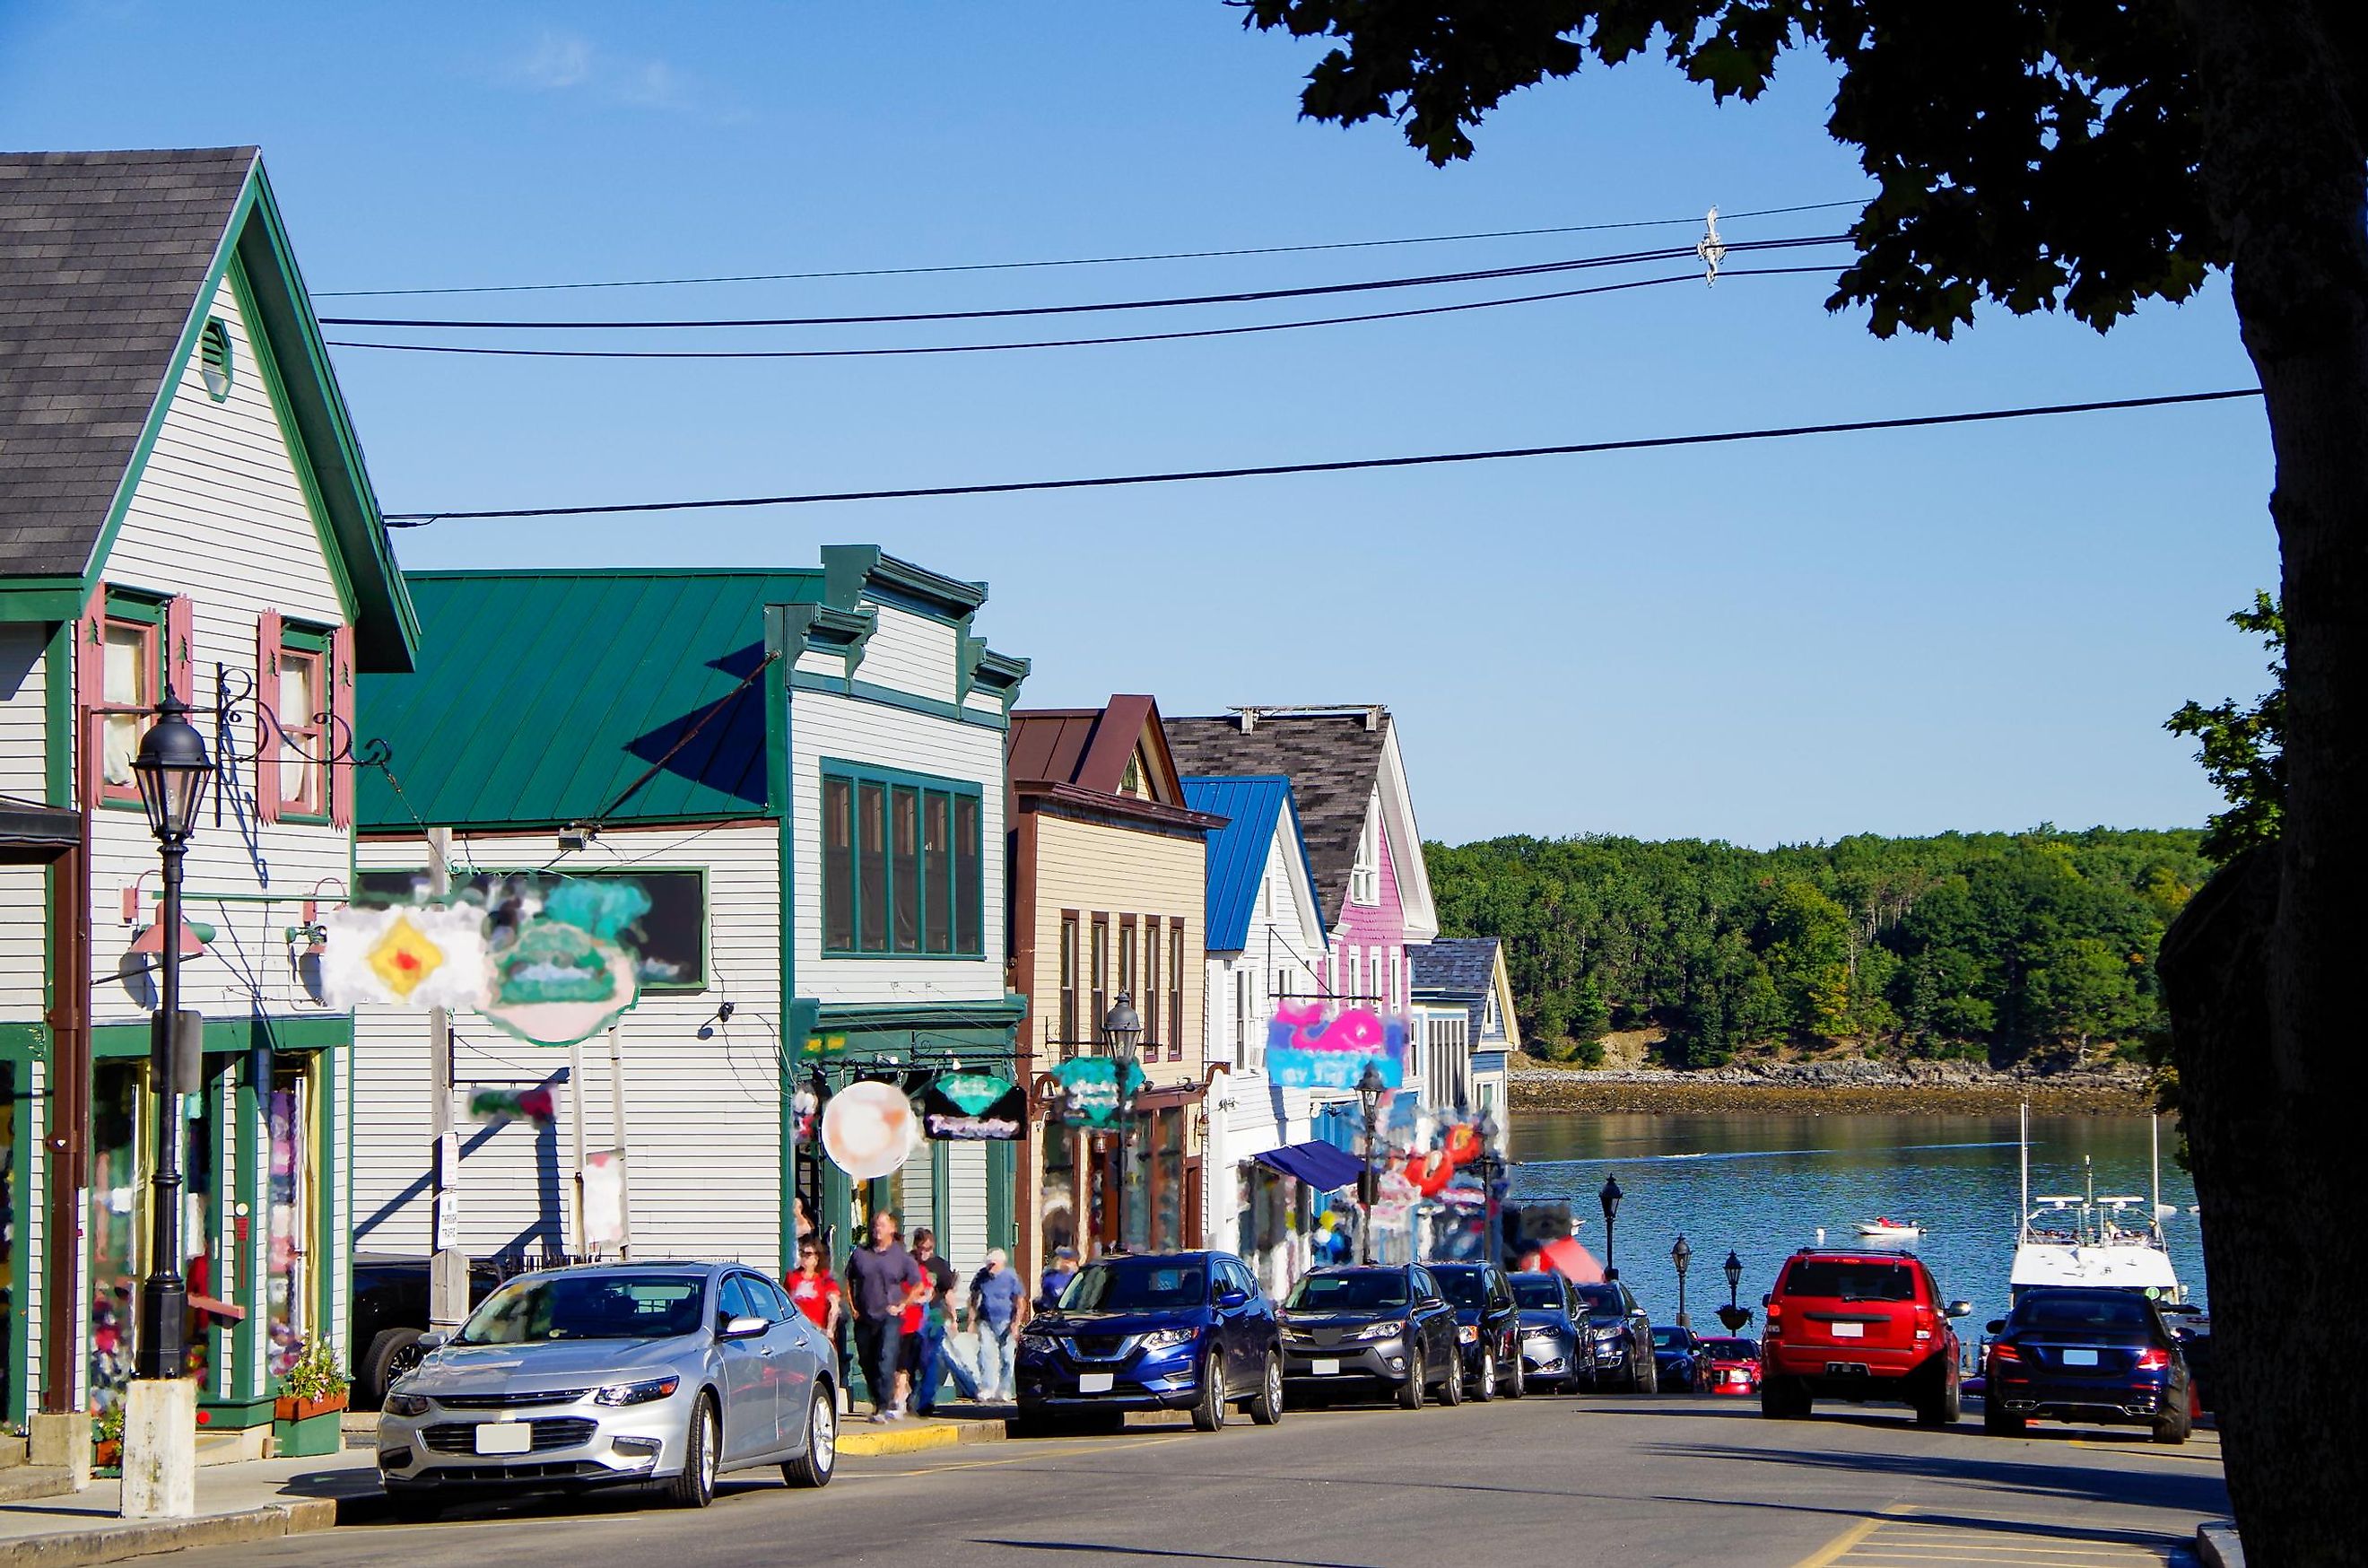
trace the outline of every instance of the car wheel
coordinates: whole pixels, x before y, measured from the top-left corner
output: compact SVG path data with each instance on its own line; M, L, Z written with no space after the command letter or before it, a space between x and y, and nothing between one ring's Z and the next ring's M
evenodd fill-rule
M1426 1369L1423 1353L1418 1344L1410 1348L1406 1379L1396 1392L1399 1408L1406 1410L1419 1410L1424 1403L1426 1392Z
M1813 1407L1813 1398L1792 1379L1773 1374L1764 1376L1760 1390L1763 1416L1781 1419L1797 1419L1808 1416Z
M1961 1407L1954 1366L1945 1366L1936 1369L1929 1385L1914 1404L1917 1422L1922 1426L1938 1427L1952 1425Z
M835 1391L828 1382L817 1381L811 1400L803 1450L781 1465L785 1482L792 1487L817 1488L827 1484L834 1474L837 1450L837 1414Z
M704 1508L712 1502L719 1464L720 1437L715 1405L712 1398L702 1392L695 1403L688 1425L682 1472L663 1486L667 1500L677 1506L689 1508Z
M1212 1350L1203 1358L1200 1372L1200 1395L1192 1408L1191 1418L1194 1429L1204 1432L1214 1432L1224 1425L1227 1406L1222 1358Z
M1527 1378L1524 1359L1517 1344L1510 1358L1510 1372L1503 1391L1508 1398L1521 1399L1527 1392Z
M1447 1360L1447 1376L1442 1379L1440 1396L1440 1403L1447 1406L1460 1405L1463 1401L1466 1385L1463 1359L1459 1351L1451 1353Z
M361 1375L362 1393L369 1408L377 1408L394 1381L419 1363L423 1354L417 1346L424 1332L408 1327L381 1330L372 1340L363 1361Z
M1498 1390L1499 1372L1496 1354L1492 1348L1484 1348L1481 1355L1479 1375L1471 1392L1475 1403L1488 1403L1496 1399Z
M1279 1354L1269 1353L1265 1363L1259 1394L1247 1406L1255 1425L1275 1426L1282 1418L1284 1397L1282 1362Z
M2181 1400L2172 1411L2152 1425L2152 1438L2156 1443L2174 1446L2185 1444L2192 1434L2192 1416L2185 1402Z
M2005 1411L2001 1405L1986 1397L1984 1402L1983 1426L1985 1433L1993 1436L2021 1436L2026 1431L2027 1418Z
M1657 1361L1648 1353L1640 1357L1632 1377L1632 1388L1637 1392L1649 1395L1658 1394Z

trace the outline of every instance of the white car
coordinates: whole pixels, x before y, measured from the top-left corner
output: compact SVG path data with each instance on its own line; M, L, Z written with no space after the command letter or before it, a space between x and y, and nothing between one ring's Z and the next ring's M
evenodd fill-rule
M712 1501L719 1473L778 1463L791 1485L825 1485L835 1468L837 1413L833 1349L769 1278L745 1266L690 1263L591 1265L522 1275L486 1296L456 1335L422 1341L428 1353L387 1393L378 1432L381 1479L399 1513L423 1516L468 1494L651 1484L682 1506L702 1507Z

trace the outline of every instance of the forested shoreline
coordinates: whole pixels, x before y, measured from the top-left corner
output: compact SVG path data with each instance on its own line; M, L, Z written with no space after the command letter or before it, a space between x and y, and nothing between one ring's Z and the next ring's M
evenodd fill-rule
M1743 1054L1859 1046L1871 1054L1928 1059L1965 1058L2001 1066L2058 1055L2137 1054L2162 1021L2154 958L2165 927L2210 873L2200 830L2059 830L2045 824L2028 833L1850 837L1829 844L1755 850L1715 841L1510 837L1424 849L1445 935L1502 937L1526 1045L1538 1055L1586 1064L1601 1060L1601 1039L1611 1030L1660 1030L1657 1052L1670 1066L1718 1066Z

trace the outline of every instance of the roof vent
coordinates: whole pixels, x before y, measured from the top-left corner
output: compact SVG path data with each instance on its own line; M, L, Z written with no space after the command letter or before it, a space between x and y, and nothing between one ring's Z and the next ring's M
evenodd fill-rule
M210 318L201 332L199 349L201 376L209 394L217 403L227 400L233 382L233 345L226 324L219 318Z
M1354 716L1361 718L1365 730L1370 733L1378 732L1390 713L1386 705L1347 703L1343 704L1315 704L1235 706L1227 710L1235 716L1241 733L1252 733L1262 719L1286 715L1307 716Z

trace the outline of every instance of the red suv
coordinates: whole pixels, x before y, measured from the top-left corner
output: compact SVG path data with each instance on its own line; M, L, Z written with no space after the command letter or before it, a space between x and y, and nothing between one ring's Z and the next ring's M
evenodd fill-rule
M1877 1249L1862 1251L1803 1250L1790 1258L1764 1305L1761 1397L1764 1415L1781 1418L1805 1416L1816 1396L1902 1402L1913 1406L1920 1424L1944 1426L1960 1415L1960 1346L1950 1320L1971 1312L1968 1302L1943 1302L1929 1268L1912 1254Z

